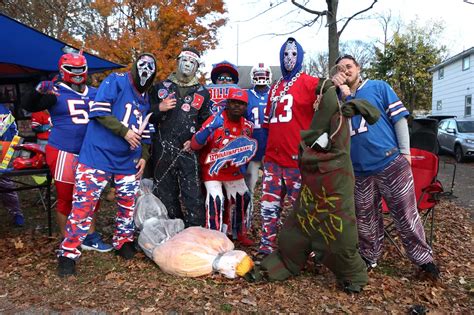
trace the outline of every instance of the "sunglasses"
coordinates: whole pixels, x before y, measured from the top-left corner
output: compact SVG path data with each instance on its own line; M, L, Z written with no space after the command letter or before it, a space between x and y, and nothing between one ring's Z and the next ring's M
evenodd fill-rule
M217 79L219 81L228 82L232 82L234 81L232 77L228 76L218 76Z

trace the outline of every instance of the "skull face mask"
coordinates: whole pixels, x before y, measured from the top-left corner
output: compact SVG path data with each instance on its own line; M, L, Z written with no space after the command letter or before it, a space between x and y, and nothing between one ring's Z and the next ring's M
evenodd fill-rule
M145 92L150 87L153 82L154 78L156 74L156 67L155 58L150 54L143 54L138 57L132 68L132 75L135 86L141 93Z
M288 41L286 45L286 47L284 51L284 66L287 71L290 72L293 70L296 64L298 52L297 51L297 47L295 42L293 41Z

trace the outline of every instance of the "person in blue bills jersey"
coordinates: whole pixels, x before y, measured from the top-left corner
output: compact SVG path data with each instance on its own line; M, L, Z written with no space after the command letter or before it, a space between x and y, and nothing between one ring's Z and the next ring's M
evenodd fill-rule
M89 121L90 106L96 95L97 89L86 84L88 73L87 59L80 51L79 53L67 53L62 55L58 62L59 75L50 81L40 81L36 88L26 95L24 108L32 112L39 112L48 110L53 125L49 136L48 143L45 147L46 161L53 177L57 195L56 212L56 220L63 239L67 220L72 208L75 170L78 162L77 158L82 145ZM95 220L93 220L87 236L81 245L81 249L103 252L111 251L113 247L109 244L103 242L99 233L95 231ZM100 208L99 202L96 207L95 212Z
M247 166L245 174L245 180L250 192L252 201L251 201L247 219L247 226L249 230L253 211L253 197L255 188L259 175L259 171L263 166L263 157L265 152L268 133L268 129L263 128L264 114L267 103L269 91L272 81L272 73L270 67L262 63L260 63L251 69L250 78L253 88L248 90L248 105L246 117L253 122L254 126L252 138L257 139L257 152Z
M335 60L339 71L331 78L340 91L340 97L347 101L357 98L366 100L380 111L381 116L377 123L370 126L360 114L351 118L350 122L351 132L351 155L355 176L355 204L361 255L366 262L369 269L375 267L382 253L383 232L383 219L380 209L382 196L387 203L390 213L393 218L408 257L414 264L418 265L425 274L434 279L439 278L440 271L433 261L432 251L426 240L422 222L418 213L417 208L411 164L409 137L407 122L408 111L393 90L386 82L378 80L362 80L360 73L361 68L355 58L349 55L345 55Z
M145 53L138 56L132 67L131 71L126 73L112 73L102 82L90 110L90 120L79 157L79 163L77 169L72 211L68 218L65 236L58 253L58 273L60 277L75 274L75 263L81 254L78 248L87 233L91 223L93 210L103 190L113 176L116 190L116 198L118 207L113 238L113 245L118 255L126 259L134 258L135 251L133 243L134 235L134 225L133 216L140 179L143 173L149 154L150 135L151 129L148 123L150 107L147 91L152 85L156 72L156 62L153 54Z

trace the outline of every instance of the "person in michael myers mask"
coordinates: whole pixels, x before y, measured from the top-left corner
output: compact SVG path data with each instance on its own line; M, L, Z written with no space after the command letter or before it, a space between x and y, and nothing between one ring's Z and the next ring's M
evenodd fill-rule
M200 173L197 153L190 148L191 138L209 116L209 107L210 95L207 89L200 84L196 75L200 62L200 54L195 48L184 48L180 53L177 59L177 70L169 75L167 79L154 85L151 95L151 99L153 114L151 121L155 124L156 130L153 140L152 158L153 164L153 175L156 189L153 191L166 207L170 218L179 218L184 220L186 226L205 226L203 195L201 189ZM183 212L179 198L181 196L185 211Z
M95 100L91 105L87 130L79 155L79 162L76 170L74 195L72 209L67 221L65 236L58 253L58 275L63 276L75 274L75 264L81 254L78 249L85 237L91 224L93 211L105 186L113 178L116 190L117 210L113 240L113 246L118 255L126 259L130 259L134 257L135 252L133 244L135 228L133 218L139 183L149 156L150 135L154 128L148 123L150 106L147 90L151 87L156 73L156 61L152 54L146 53L138 56L129 73L112 73L103 81L98 90Z

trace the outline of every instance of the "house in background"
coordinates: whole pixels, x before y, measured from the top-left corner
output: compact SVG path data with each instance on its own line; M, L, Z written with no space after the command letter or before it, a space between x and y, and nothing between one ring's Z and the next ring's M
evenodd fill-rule
M458 117L473 117L472 104L472 100L474 92L474 46L460 53L429 69L433 75L432 102L432 115L454 115Z

